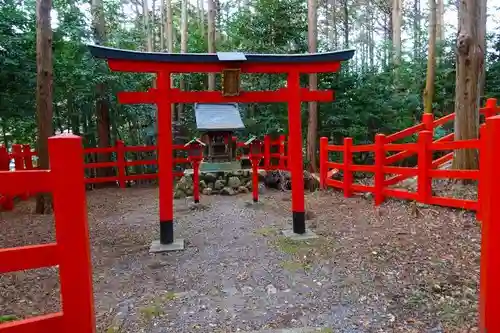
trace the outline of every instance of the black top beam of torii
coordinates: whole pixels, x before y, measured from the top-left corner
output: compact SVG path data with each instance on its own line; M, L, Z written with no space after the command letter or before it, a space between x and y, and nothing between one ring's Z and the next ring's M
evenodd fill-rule
M338 51L321 53L291 54L256 54L236 52L198 53L175 53L153 52L146 52L120 49L94 45L89 45L90 52L96 58L100 58L112 60L123 60L147 62L178 63L215 63L235 61L250 63L279 63L284 64L325 63L340 62L349 60L353 57L355 50L351 49Z
M161 86L162 75L168 75L172 73L219 72L225 77L233 76L235 84L224 84L223 87L229 87L232 94L223 89L224 93L208 91L196 92L181 91L172 87L168 87L171 93L168 100L173 103L191 103L195 102L206 103L239 102L243 103L256 102L287 102L290 96L288 90L284 88L273 91L239 91L239 73L285 73L297 75L311 73L322 73L337 72L340 68L340 62L352 59L355 50L347 50L323 53L303 54L256 54L236 52L201 53L180 53L146 52L119 49L94 45L89 45L90 52L96 58L106 59L111 70L115 71L136 72L158 72L158 89L151 89L147 92L124 92L119 94L118 98L121 103L156 103L158 91L166 88ZM310 90L299 86L296 90L300 98L304 102L314 101L325 102L333 100L333 91Z

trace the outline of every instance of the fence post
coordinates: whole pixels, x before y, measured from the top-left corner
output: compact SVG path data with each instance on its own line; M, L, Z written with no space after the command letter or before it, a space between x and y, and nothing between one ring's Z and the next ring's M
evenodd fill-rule
M70 331L74 333L95 333L95 324L92 282L91 261L89 243L84 176L83 149L82 138L71 134L67 134L49 138L48 146L49 150L53 189L54 218L56 229L56 240L59 250L59 271L64 327L63 331Z
M33 168L33 159L32 161L33 156L30 145L26 144L24 145L22 145L22 149L24 161L25 169L28 170L32 170Z
M6 147L2 145L0 145L0 171L9 171L10 164L10 160L8 151Z
M477 198L478 208L476 214L476 220L481 221L483 217L483 200L487 194L484 192L486 183L486 179L484 179L485 173L483 169L486 168L487 160L486 162L487 138L486 125L482 124L480 127L480 133L479 140L480 138L479 155L479 169L478 194Z
M384 195L383 193L385 184L384 164L385 166L386 153L384 147L385 142L386 138L384 134L377 134L375 137L375 171L374 180L375 184L374 188L374 193L375 205L379 205L383 203L384 199Z
M12 147L12 151L14 159L15 167L16 170L18 171L26 169L24 167L22 152L22 146L19 144L13 144Z
M425 130L430 131L431 131L432 134L434 131L434 127L433 120L434 122L434 117L432 114L428 113L424 113L422 117L422 122L424 123L425 129Z
M117 165L117 171L118 181L120 188L126 188L126 178L125 180L126 175L125 170L126 166L125 159L125 146L123 141L121 140L117 140L116 143Z
M280 135L279 140L280 143L279 148L280 157L279 164L279 169L281 170L285 170L285 144L286 136L284 135Z
M12 150L14 158L15 168L16 171L21 171L26 169L25 166L24 161L25 159L23 153L23 146L20 144L13 144L12 146ZM22 200L27 200L29 196L28 193L24 192L26 193L19 193L19 198Z
M432 195L432 178L429 177L429 172L432 167L432 159L433 153L430 149L430 145L432 142L432 132L428 131L420 131L418 138L418 162L417 166L418 170L418 200L422 203L428 203Z
M326 137L321 137L320 140L320 152L319 150L320 158L320 188L325 190L327 187L326 181L327 177L328 169L327 165L328 161L328 138Z
M353 143L352 138L346 137L348 138L344 138L344 150L343 154L344 164L344 172L343 185L344 197L349 197L353 194L351 192L351 188L353 181L353 174L351 170L352 160L352 145Z
M483 185L482 210L482 226L481 249L480 272L480 299L479 303L480 319L480 332L484 333L489 332L500 332L500 317L497 310L500 309L500 285L498 282L500 279L500 225L498 221L500 218L500 194L497 189L500 188L500 178L497 178L496 169L500 163L500 155L496 152L496 148L500 145L500 116L495 116L486 120L486 132L485 146L486 156L482 159L485 164L480 170L483 174L480 178L489 180Z
M3 146L0 146L0 171L9 171L10 169L10 159L7 147ZM8 211L13 210L14 207L13 198L9 196L4 196L4 199L2 204L1 207L3 210ZM0 191L0 196L1 198L2 194Z
M485 110L484 114L485 118L488 118L496 115L497 103L497 99L493 98L490 98L486 100L485 106Z
M264 168L265 170L269 170L270 166L270 157L271 143L271 139L269 135L265 135L264 138Z

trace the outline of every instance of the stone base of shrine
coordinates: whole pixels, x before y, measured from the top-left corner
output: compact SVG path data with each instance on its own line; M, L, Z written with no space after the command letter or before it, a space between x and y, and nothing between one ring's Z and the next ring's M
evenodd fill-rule
M253 184L252 181L252 169L239 169L235 170L229 170L213 172L199 171L199 188L202 195L212 195L216 194L225 195L233 195L241 193L251 193ZM175 184L174 197L177 199L192 196L194 188L193 181L193 169L186 169L182 178ZM267 174L265 170L259 170L259 181L263 182Z

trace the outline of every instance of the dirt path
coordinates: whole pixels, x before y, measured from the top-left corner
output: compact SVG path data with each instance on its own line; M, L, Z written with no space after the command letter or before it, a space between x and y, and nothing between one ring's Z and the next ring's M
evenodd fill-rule
M89 213L94 273L94 289L99 332L235 332L271 328L324 327L323 332L445 332L462 332L475 321L479 231L470 214L442 209L422 209L419 219L411 216L411 209L398 202L389 202L380 209L374 209L371 202L356 198L345 200L337 194L308 195L309 208L316 213L308 224L321 236L319 240L307 243L293 243L280 236L279 230L290 228L289 194L275 192L265 195L260 206L248 205L250 197L202 197L205 209L191 210L186 200L176 201L176 237L187 239L186 251L151 256L148 251L150 241L157 238L158 226L157 189L131 189L126 190L101 190L89 193ZM0 314L28 315L51 312L58 309L57 271L53 268L0 276ZM2 247L51 241L51 219L29 216L21 204L19 211L0 215L0 243Z

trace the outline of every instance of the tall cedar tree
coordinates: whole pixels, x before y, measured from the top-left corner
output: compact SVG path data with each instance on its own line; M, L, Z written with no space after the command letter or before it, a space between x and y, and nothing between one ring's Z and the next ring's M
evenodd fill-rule
M483 72L484 60L484 41L481 41L481 36L486 35L482 32L483 26L483 21L482 14L487 12L481 7L486 5L485 0L461 0L459 8L459 22L456 48L457 48L456 80L455 97L455 108L456 116L454 125L455 133L455 140L464 140L478 138L479 120L479 103L481 84L481 77ZM476 150L468 149L455 150L453 167L459 169L474 169L478 168L478 155Z
M437 29L436 0L429 0L429 35L428 54L427 71L426 80L426 84L423 95L424 108L424 112L427 113L432 114L432 108L434 92L435 77L436 65L436 49Z
M37 41L36 46L37 80L36 101L37 109L38 141L38 167L41 169L49 169L48 139L53 133L53 127L52 123L53 113L53 97L52 93L53 79L52 48L52 39L53 35L51 25L51 18L50 14L52 5L52 0L38 0L36 9L37 21ZM41 194L37 196L36 207L36 213L42 214L51 212L51 197L47 194Z
M308 118L307 141L307 158L311 171L316 173L317 169L316 158L318 156L316 151L318 134L318 107L317 102L309 102L308 107L309 113ZM308 0L308 47L309 53L317 53L317 0ZM315 73L309 75L309 90L317 90L318 85L317 74Z

